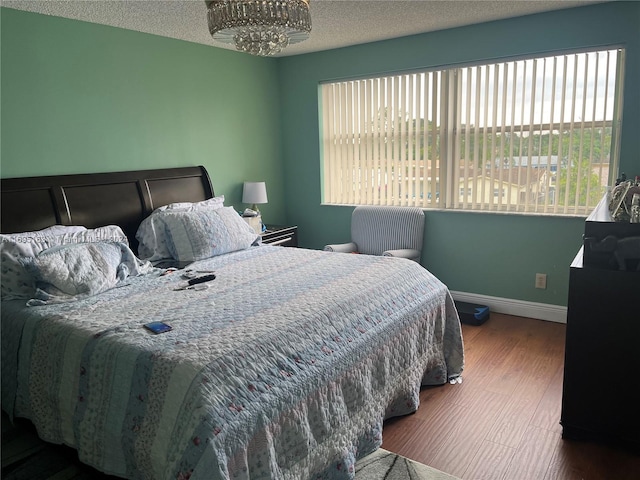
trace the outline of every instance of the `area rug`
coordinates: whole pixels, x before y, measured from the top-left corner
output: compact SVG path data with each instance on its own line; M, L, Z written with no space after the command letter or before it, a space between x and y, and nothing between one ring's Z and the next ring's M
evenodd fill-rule
M356 463L356 480L459 480L458 478L430 467L382 449L378 449L377 451L362 459Z
M105 475L78 461L75 451L68 447L49 444L39 439L29 426L13 426L4 414L2 420L2 469L0 477L4 480L117 480L117 477ZM458 480L458 478L384 450L380 449L356 463L356 480Z

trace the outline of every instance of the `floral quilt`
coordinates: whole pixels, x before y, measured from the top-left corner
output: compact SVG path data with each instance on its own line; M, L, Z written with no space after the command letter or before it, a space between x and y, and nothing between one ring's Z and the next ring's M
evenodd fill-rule
M27 307L15 302L2 302L3 410L32 419L42 439L75 447L82 461L108 474L131 479L354 479L356 461L381 446L383 419L417 410L420 385L441 384L460 375L463 367L463 346L459 320L447 287L417 263L398 258L355 255L268 246L259 246L197 262L190 267L193 271L216 273L206 289L175 290L187 283L179 271L161 276L159 271L128 279L116 288L70 303ZM155 335L142 327L144 323L163 320L174 328L168 332Z

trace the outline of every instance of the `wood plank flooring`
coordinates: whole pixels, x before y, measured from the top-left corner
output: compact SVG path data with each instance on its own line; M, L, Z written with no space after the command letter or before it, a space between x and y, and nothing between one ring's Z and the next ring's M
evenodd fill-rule
M417 412L408 416L386 421L383 432L383 448L467 480L625 480L640 479L640 454L594 443L562 440L560 420L563 375L565 324L492 313L490 320L481 326L463 325L465 349L465 367L462 384L426 388L421 391L421 405ZM594 384L594 388L616 388L613 382L610 386Z

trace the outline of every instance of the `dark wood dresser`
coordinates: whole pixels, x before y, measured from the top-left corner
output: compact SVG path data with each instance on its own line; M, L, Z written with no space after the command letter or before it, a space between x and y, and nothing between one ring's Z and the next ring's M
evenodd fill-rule
M596 251L590 246L610 235L620 238L640 236L640 225L612 222L606 196L585 222L584 244L571 265L570 272L561 422L563 429L563 438L616 443L640 450L640 392L637 379L640 372L640 271L636 271L638 260L630 259L625 266L626 270L621 270L612 252Z

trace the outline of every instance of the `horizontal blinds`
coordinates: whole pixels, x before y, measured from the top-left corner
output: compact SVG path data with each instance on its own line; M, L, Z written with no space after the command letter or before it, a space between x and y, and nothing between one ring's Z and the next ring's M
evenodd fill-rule
M620 119L614 118L621 95L621 83L615 72L621 70L623 50L605 50L433 71L323 84L321 88L323 131L324 202L334 204L374 204L553 214L585 214L595 206L609 181L609 170L617 164L613 127Z

